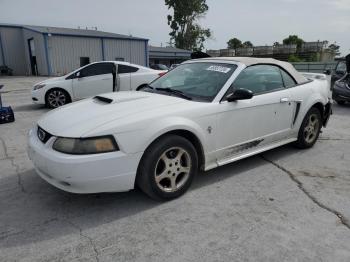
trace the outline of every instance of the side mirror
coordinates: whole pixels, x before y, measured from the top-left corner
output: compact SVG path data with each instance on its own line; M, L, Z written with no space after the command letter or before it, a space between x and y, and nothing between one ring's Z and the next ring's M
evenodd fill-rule
M325 69L323 73L327 75L331 75L331 70L329 69L326 70Z
M78 78L81 78L82 76L80 71L79 71L74 75Z
M249 90L245 89L236 89L238 90L234 90L234 92L228 95L226 98L228 102L231 102L239 100L244 100L251 99L253 96L253 92Z

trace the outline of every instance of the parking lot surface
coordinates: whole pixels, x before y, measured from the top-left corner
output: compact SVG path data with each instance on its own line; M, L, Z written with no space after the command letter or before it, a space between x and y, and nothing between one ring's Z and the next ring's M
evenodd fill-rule
M176 200L162 203L153 201L137 190L125 193L82 195L66 193L53 187L37 176L26 153L27 133L38 118L49 110L31 103L30 86L44 78L10 77L0 79L0 84L5 84L3 99L4 104L14 106L16 122L0 126L0 261L350 261L350 106L334 106L334 113L315 146L308 150L299 150L289 145L198 175L188 193Z

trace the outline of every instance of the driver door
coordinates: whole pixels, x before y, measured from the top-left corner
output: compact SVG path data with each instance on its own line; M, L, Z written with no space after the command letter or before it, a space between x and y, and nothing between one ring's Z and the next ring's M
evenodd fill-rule
M257 146L270 144L283 139L290 134L292 125L292 116L294 111L294 107L291 99L290 90L286 88L279 68L271 65L257 65L245 68L235 80L227 94L231 93L236 89L244 88L252 91L254 95L251 99L231 102L224 101L220 103L221 109L218 118L217 158L219 163L227 161L239 154L255 150Z
M73 91L74 95L76 99L82 99L104 93L113 92L114 86L113 71L115 74L115 65L112 63L103 62L101 63L95 63L87 66L82 69L76 73L76 77L74 78L72 83Z

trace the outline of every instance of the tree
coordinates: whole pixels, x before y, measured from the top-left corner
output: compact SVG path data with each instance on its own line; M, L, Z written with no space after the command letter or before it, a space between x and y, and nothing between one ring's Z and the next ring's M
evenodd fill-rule
M304 41L296 35L289 35L289 37L284 39L283 42L283 44L288 45L293 45L293 44L297 45L297 49L300 50Z
M239 48L243 46L241 40L240 40L237 38L234 38L230 39L227 43L229 49L235 49Z
M249 41L245 41L242 45L244 46L242 47L248 48L249 46L249 48L253 47L253 44Z
M288 62L304 62L304 60L293 54L288 57Z
M335 54L335 56L339 56L340 54L340 50L339 52L340 46L335 43L330 45L329 44L328 48L331 52Z
M172 31L169 34L176 47L188 50L201 51L204 47L204 43L206 39L210 38L212 34L211 30L207 28L203 28L197 23L198 19L203 17L207 12L209 7L206 3L206 0L165 0L165 5L167 5L169 9L173 8L173 15L167 15L168 23Z

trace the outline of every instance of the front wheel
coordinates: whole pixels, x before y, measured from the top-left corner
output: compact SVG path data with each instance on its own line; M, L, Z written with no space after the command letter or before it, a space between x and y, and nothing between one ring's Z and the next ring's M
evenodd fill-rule
M193 145L185 138L175 135L167 135L154 142L145 152L140 164L138 171L136 182L143 192L155 200L169 200L180 196L185 193L191 184L194 176L197 172L198 168L198 158L197 153Z
M299 130L298 136L298 140L296 142L296 146L300 148L309 148L313 146L317 140L322 126L322 120L320 111L316 108L312 107L306 115L303 121Z
M48 91L46 95L46 106L49 108L57 108L66 104L70 102L70 98L67 92L63 90L59 89L52 89Z

